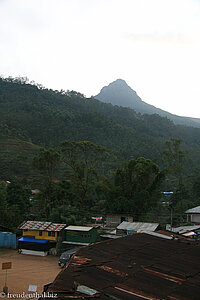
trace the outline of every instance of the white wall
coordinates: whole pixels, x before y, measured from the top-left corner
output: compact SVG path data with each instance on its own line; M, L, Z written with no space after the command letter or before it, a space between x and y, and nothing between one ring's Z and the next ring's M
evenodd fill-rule
M196 223L200 224L200 214L191 214L191 221L192 223Z

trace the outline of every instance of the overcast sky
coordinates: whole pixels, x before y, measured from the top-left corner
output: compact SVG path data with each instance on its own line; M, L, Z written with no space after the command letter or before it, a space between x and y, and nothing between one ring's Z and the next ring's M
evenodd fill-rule
M31 80L53 89L75 90L89 96L98 94L102 87L119 78L124 79L137 93L144 101L157 107L178 115L196 117L200 118L200 83L200 0L0 0L0 74L5 77L10 76L26 76Z

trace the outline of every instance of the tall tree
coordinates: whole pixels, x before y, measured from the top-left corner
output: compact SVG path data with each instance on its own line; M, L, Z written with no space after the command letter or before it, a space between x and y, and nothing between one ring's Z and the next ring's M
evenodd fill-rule
M64 141L61 145L62 160L63 160L67 168L67 177L71 182L77 195L78 200L78 205L89 205L89 195L95 184L99 175L99 169L102 165L100 164L104 161L108 155L105 148L94 144L94 143L87 141L81 141L77 142L73 141Z
M181 145L182 141L179 139L172 139L172 138L168 141L166 141L166 149L163 153L163 157L167 167L167 172L173 176L174 176L176 183L176 187L175 185L177 195L179 195L179 199L182 206L183 198L183 189L184 191L183 182L184 171L183 168L183 162L186 155L187 151L181 149Z
M55 207L57 198L55 196L55 191L56 187L54 185L53 180L60 162L60 156L59 152L54 149L47 149L41 148L39 154L34 158L33 163L34 167L38 169L41 173L42 175L41 179L43 183L41 190L41 193L36 197L37 203L41 205L41 208L44 215L44 217L48 218L51 213L52 209Z
M29 212L30 203L29 201L30 195L30 191L25 187L23 185L16 181L12 181L7 187L4 183L0 184L0 208L1 224L5 225L11 228L15 228L28 216Z
M52 182L53 178L58 167L60 163L60 156L57 150L52 148L50 149L41 148L39 153L35 158L34 156L33 163L34 167L38 169L42 174L45 181L48 183Z
M10 217L8 204L7 201L7 194L6 185L4 183L0 183L0 224L5 226L9 226Z
M160 187L161 184L164 179L164 173L159 171L159 167L155 163L149 159L141 158L136 159L138 160L130 160L127 165L123 168L117 170L114 177L114 183L112 187L108 192L107 205L107 210L111 212L120 213L130 213L134 216L135 220L141 220L145 217L146 213L150 211L157 203L161 196Z

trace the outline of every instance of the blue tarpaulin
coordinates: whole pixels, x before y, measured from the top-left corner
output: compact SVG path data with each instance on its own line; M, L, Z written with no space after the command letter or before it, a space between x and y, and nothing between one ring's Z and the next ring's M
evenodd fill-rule
M39 239L35 239L23 237L22 237L17 241L22 242L28 242L39 243L44 244L48 242L48 240Z

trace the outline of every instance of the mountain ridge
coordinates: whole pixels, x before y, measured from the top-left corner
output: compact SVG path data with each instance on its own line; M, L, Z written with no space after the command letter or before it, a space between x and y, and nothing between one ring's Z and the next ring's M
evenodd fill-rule
M145 114L157 114L163 117L166 117L173 121L176 124L184 125L189 126L200 128L200 119L196 118L186 117L176 115L156 107L142 100L132 88L127 84L125 80L121 79L117 79L109 84L108 86L104 86L101 90L99 94L97 94L94 98L99 100L105 103L110 103L116 105L133 109L138 113Z
M26 173L31 166L31 157L26 159L24 152L18 156L15 150L15 143L17 143L18 148L30 152L30 157L38 147L57 147L62 141L66 140L77 141L86 140L105 147L109 153L117 157L122 161L142 157L154 159L159 162L165 147L165 142L170 139L182 139L183 148L189 152L186 168L188 171L195 168L200 164L200 128L188 127L181 125L176 125L166 117L162 117L157 114L152 115L144 114L137 114L133 109L104 103L94 98L87 98L75 91L55 91L28 84L18 82L14 79L0 79L0 136L2 136L2 141L0 138L0 148L7 150L0 153L0 163L4 165L4 170L1 170L0 178L7 178L19 169L22 176ZM27 149L27 144L23 141L32 143L33 147ZM14 167L12 174L9 171L11 162ZM21 166L22 162L27 164L22 171ZM10 138L15 141L10 143Z

